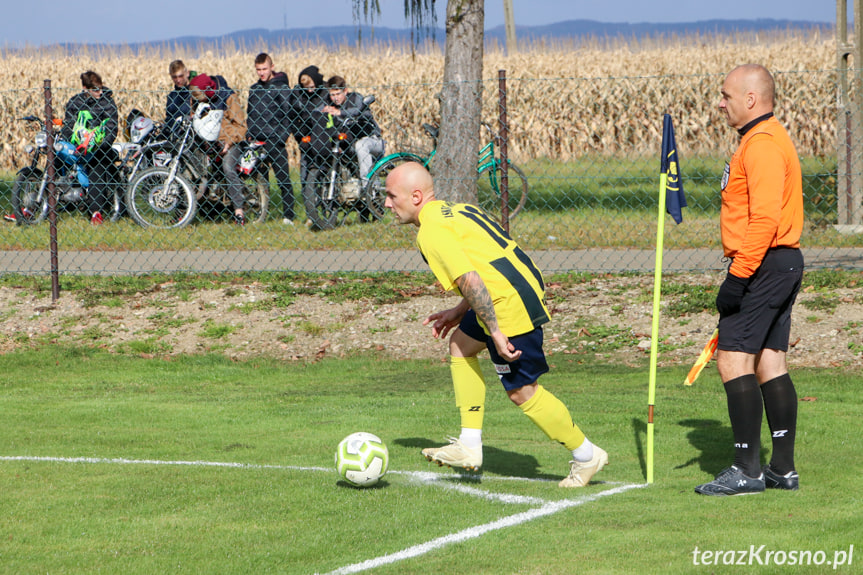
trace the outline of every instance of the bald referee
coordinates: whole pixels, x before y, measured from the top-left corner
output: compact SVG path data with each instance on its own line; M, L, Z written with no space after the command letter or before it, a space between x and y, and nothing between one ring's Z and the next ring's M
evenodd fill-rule
M720 225L724 255L731 260L726 277L719 290L715 305L720 315L717 367L725 389L734 442L735 455L733 464L718 474L714 480L696 487L695 492L705 495L740 495L764 492L765 488L798 490L799 478L794 463L797 411L797 395L786 365L786 354L789 343L792 308L801 285L804 262L799 246L804 217L801 170L796 149L785 129L774 116L774 79L767 69L760 65L748 64L736 68L728 74L722 86L719 108L726 116L728 124L739 132L741 139L722 177ZM764 411L772 434L771 462L762 469L760 463L760 435Z

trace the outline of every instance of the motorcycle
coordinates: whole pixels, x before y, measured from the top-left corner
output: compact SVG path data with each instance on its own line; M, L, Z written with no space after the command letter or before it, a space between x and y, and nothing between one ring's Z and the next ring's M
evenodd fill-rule
M131 179L126 196L126 205L130 215L138 224L145 227L178 228L188 225L204 203L222 210L232 207L216 141L221 112L211 108L210 104L201 104L196 108L194 116L181 119L181 136L165 165L142 169ZM269 181L259 162L266 157L263 150L264 142L241 142L243 155L237 167L243 184L245 217L248 222L264 222L267 216L269 199Z
M382 218L385 212L383 196L371 197L367 192L371 187L362 185L356 156L348 132L349 125L343 125L340 129L328 124L313 131L317 136L306 135L302 139L302 149L308 168L302 192L306 213L313 230L329 230L345 223L349 215L357 213L360 221L367 222ZM375 95L363 97L363 109L375 101Z
M45 219L48 213L48 171L46 167L48 152L48 133L42 126L42 120L36 116L30 115L19 120L35 123L39 128L35 134L33 144L27 145L24 151L31 156L29 165L20 169L17 173L12 192L12 202L13 214L5 217L12 220L18 225L30 225L37 224ZM55 161L54 182L58 210L76 210L84 206L83 199L88 191L90 184L86 166L88 155L82 152L73 144L58 137L62 124L62 119L53 119ZM113 189L110 220L115 221L120 217L122 210L122 185L111 185Z
M131 181L141 170L155 166L163 167L169 164L173 156L172 150L174 146L162 123L155 122L143 112L137 109L132 109L126 118L126 128L125 132L128 142L115 142L112 146L120 158L120 167L126 181Z

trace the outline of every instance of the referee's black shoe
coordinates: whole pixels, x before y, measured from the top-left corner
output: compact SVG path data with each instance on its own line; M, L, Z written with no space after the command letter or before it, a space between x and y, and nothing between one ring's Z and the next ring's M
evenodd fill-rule
M799 489L799 477L797 472L792 470L783 476L772 470L770 466L766 465L762 470L763 475L766 488L771 489L778 489L795 491Z
M695 488L695 492L703 495L720 496L730 496L760 493L765 490L765 482L763 474L756 478L746 476L741 469L733 465L719 473L713 481L700 485Z

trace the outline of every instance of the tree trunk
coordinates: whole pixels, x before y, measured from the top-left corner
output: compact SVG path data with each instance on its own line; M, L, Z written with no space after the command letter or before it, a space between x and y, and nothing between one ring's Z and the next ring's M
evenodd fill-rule
M457 202L476 203L477 194L476 155L480 143L483 49L484 0L448 0L446 15L446 30L444 76L444 84L441 95L441 123L437 154L433 165L436 195L440 199Z

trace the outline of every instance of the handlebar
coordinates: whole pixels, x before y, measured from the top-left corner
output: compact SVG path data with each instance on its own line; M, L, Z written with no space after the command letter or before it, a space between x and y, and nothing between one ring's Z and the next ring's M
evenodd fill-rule
M433 125L428 123L423 123L422 126L426 133L435 140L437 140L439 133L439 127ZM499 141L500 137L498 133L486 122L482 122L481 125L488 131L491 138L495 140L495 142Z
M482 126L488 131L491 138L498 144L500 137L499 133L494 130L488 123L483 121Z
M38 117L34 115L28 115L17 119L23 121L32 122L38 124L40 128L43 128L43 119ZM63 123L62 119L57 118L53 118L52 121L53 132L56 133L60 131Z

